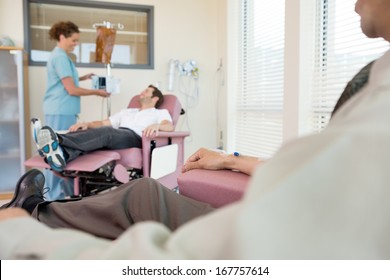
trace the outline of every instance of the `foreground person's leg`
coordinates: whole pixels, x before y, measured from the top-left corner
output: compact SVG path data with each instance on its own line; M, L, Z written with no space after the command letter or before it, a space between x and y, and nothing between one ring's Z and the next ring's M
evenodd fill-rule
M146 221L155 221L163 223L169 228L173 230L190 220L210 212L214 209L207 204L182 196L166 188L153 179L147 178L135 180L123 185L118 188L107 193L89 197L77 201L57 202L46 202L39 204L32 215L42 222L52 227L63 227L76 229L90 233L100 237L115 239L130 226L137 222Z

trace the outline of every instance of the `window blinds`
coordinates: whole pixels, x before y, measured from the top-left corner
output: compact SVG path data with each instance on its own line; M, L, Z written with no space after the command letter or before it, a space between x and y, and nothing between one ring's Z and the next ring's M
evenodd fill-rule
M261 0L241 0L241 17L239 33L238 77L236 101L236 118L234 130L234 136L235 148L243 154L261 157L270 157L282 143L283 114L283 86L284 64L284 0L265 1Z
M368 39L362 32L360 26L360 16L354 12L354 7L356 0L318 0L320 2L317 19L317 31L315 67L313 78L313 88L311 98L311 107L312 111L309 125L314 132L321 131L328 123L332 110L348 81L363 67L371 61L377 58L388 49L388 43L381 39Z
M234 107L232 111L234 121L232 137L233 148L243 154L265 157L271 157L283 142L283 126L293 125L295 120L283 119L285 57L285 47L292 47L285 44L285 14L292 11L285 11L285 0L266 1L262 0L240 0L238 27L237 54L235 64L235 96ZM301 81L308 83L308 93L299 97L305 99L304 105L298 110L304 112L304 120L299 120L304 132L319 132L325 127L329 121L332 110L348 81L363 67L371 61L377 58L388 49L388 43L382 39L369 39L362 32L360 28L360 17L354 11L355 0L315 0L317 5L312 5L314 9L301 9L306 13L315 13L315 19L314 52L301 52L303 60L310 61L311 69ZM309 46L312 42L301 41L300 45ZM292 103L285 106L298 106L301 102ZM297 35L297 40L303 40L304 36ZM295 69L286 69L291 72Z

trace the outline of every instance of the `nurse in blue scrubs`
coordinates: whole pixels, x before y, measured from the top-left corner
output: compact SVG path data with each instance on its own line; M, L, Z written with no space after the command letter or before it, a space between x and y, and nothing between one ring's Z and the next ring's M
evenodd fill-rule
M80 97L94 95L104 97L110 96L105 90L88 89L79 87L79 81L90 79L93 74L89 74L79 77L75 65L70 56L74 49L79 43L80 32L78 26L72 22L59 22L53 25L49 32L50 39L58 41L52 52L47 63L47 86L44 98L43 106L45 117L45 125L49 125L55 130L67 130L69 127L77 122L77 118L80 111ZM54 200L64 198L73 194L73 182L68 179L62 179L56 176L50 171L46 171L45 175L47 184L51 189L45 194L46 200Z

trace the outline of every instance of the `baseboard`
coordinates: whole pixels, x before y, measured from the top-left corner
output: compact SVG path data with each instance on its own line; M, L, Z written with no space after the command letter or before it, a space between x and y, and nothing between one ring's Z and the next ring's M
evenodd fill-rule
M0 200L9 200L13 197L13 193L0 193Z

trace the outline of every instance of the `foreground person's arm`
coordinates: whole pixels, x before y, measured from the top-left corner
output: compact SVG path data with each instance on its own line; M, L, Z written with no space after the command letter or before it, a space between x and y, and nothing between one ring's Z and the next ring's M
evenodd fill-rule
M205 148L201 148L189 157L185 163L182 168L182 172L186 172L193 169L200 169L217 170L226 169L235 170L251 175L255 169L259 164L263 162L258 158L250 156L236 156L232 154L227 154L211 150Z

